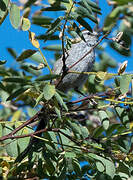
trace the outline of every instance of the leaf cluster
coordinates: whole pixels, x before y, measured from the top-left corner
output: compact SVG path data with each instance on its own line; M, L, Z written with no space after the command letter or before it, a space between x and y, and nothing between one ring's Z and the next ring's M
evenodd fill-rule
M16 64L17 68L8 67L5 60L0 60L0 95L1 101L0 118L0 172L1 176L8 179L16 177L16 179L32 178L37 177L40 179L84 179L88 178L93 179L109 180L126 179L132 178L133 171L132 140L132 126L133 103L132 98L132 74L124 73L126 67L126 63L120 67L117 73L110 73L109 70L117 67L117 62L103 44L99 44L95 49L97 54L97 59L92 72L86 73L89 77L82 90L86 96L74 100L73 96L78 96L74 90L65 94L56 89L56 85L50 82L60 81L61 75L52 74L51 66L48 59L46 59L40 46L40 40L44 41L45 44L43 48L45 52L50 51L54 54L55 60L64 52L65 48L70 49L72 41L69 37L79 37L84 40L82 29L86 29L92 32L94 25L97 31L102 28L104 33L113 30L109 35L113 37L114 31L122 31L123 35L119 42L114 41L112 37L103 40L105 44L112 48L114 53L117 51L119 55L130 56L130 47L132 40L132 15L133 3L119 0L115 1L111 11L106 17L101 28L97 19L102 16L101 9L98 4L91 0L82 0L78 1L68 0L49 0L48 3L42 1L30 0L23 4L17 4L13 3L9 0L2 0L0 3L0 25L4 22L5 18L9 13L11 25L16 29L28 31L29 37L27 36L33 45L33 49L26 49L18 55L12 47L7 49ZM43 119L44 122L48 121L41 137L33 132L40 120L39 112L42 107L46 110ZM26 155L25 159L16 164L15 160L26 149L29 144L31 137L37 139L37 143L33 145L30 151ZM36 33L29 31L32 24L39 26L44 30L45 34ZM38 10L34 12L32 6L37 6ZM32 123L24 125L24 123L31 121L33 119ZM57 12L57 17L53 16L53 12ZM51 45L47 46L46 42L51 42ZM59 45L58 40L61 40Z

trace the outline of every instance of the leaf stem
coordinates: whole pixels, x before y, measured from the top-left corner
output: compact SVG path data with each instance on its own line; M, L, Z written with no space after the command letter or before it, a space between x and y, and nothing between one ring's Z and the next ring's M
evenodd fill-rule
M38 48L39 51L44 61L50 72L52 75L52 71L50 67L47 62L47 61L42 52L40 48Z

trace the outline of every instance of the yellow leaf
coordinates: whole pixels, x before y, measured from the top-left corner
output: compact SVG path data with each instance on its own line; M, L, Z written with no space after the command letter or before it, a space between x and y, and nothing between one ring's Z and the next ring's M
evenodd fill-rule
M69 3L62 3L62 5L64 5L67 8L67 12L69 12L70 10L71 9L71 12L74 12L75 9L75 7L73 6L73 1L72 0L69 0ZM72 7L73 6L73 7ZM71 8L72 8L72 9Z
M2 161L0 164L0 165L2 168L2 174L5 179L6 179L7 175L9 171L10 165L7 161Z
M127 155L128 160L126 161L133 161L133 154L131 153Z
M23 18L22 21L21 29L24 31L26 31L30 29L31 24L29 19L27 18Z
M30 89L29 89L25 91L24 94L25 95L30 96L28 97L36 98L34 99L38 98L39 94L38 95L37 91L34 91Z
M97 72L95 79L95 81L101 84L104 84L104 80L106 80L106 78L107 72L106 72L101 71Z
M130 125L130 129L132 129L133 127L133 122L131 122Z
M7 164L8 162L12 162L16 159L15 158L8 156L10 157L6 156L0 156L0 159L4 161L1 162L4 162L5 165L5 161ZM8 163L7 165L9 165ZM1 163L1 165L2 165L2 164ZM9 168L10 168L10 167L9 166Z
M11 121L13 121L11 122L18 121L19 120L21 115L21 111L19 110L17 111L13 114Z
M10 164L6 161L2 161L1 164L1 166L2 168L7 167L9 169L10 168Z
M35 33L30 31L29 32L29 38L31 42L34 47L39 48L40 46L39 42L37 42L39 41L35 39Z
M96 75L100 80L104 80L106 76L107 72L100 71L96 73L98 74Z
M51 4L53 4L57 1L55 0L48 0L48 2Z
M39 97L39 93L38 92L31 89L27 89L23 94L18 97L17 98L15 101L16 102L22 100L24 100L26 96L28 96L32 98L37 99Z

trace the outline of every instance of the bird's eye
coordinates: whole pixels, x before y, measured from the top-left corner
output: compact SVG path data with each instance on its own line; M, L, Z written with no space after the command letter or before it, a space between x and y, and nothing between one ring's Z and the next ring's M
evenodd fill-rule
M89 35L92 33L88 32L86 33Z

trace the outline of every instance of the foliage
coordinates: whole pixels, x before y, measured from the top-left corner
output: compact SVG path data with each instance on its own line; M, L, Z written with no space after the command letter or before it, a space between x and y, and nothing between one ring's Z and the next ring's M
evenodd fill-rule
M8 179L27 179L32 178L45 179L88 179L111 179L115 180L132 178L133 170L133 157L132 152L133 148L132 141L132 129L133 125L132 118L133 108L132 93L132 74L124 73L127 65L127 60L122 64L117 73L109 73L109 69L117 67L117 60L113 59L105 46L99 43L103 42L121 56L131 56L130 46L131 46L133 30L133 2L124 0L107 1L112 8L111 12L105 17L104 23L97 20L102 18L102 12L97 1L87 0L60 0L49 0L45 5L45 2L36 0L20 1L21 3L13 3L9 0L0 0L0 23L1 25L9 14L11 25L16 29L29 32L29 39L33 45L33 49L28 49L24 51L18 56L13 48L8 48L8 51L12 56L19 67L19 71L14 68L7 67L5 59L0 61L0 75L1 79L0 86L1 108L0 113L1 117L0 124L0 169L1 177ZM99 61L94 64L93 72L88 73L89 77L81 92L87 95L73 101L73 97L77 93L73 90L66 94L59 92L51 81L60 80L61 76L53 74L49 64L49 60L44 57L42 49L52 51L55 56L55 61L64 51L64 47L69 49L72 42L70 38L78 36L84 40L81 29L86 29L92 32L93 26L98 31L102 29L104 34L95 49ZM19 155L25 150L33 136L39 141L26 155L26 158L20 160ZM34 128L42 117L44 125L47 123L41 138L38 133L34 133ZM30 27L34 24L39 26L45 30L45 34L40 34L36 36L35 32L31 32ZM44 47L40 47L40 40L44 41ZM52 45L45 46L48 41L52 41ZM38 7L37 11L33 11L32 6ZM51 13L58 12L56 17ZM29 63L32 59L34 66ZM54 44L60 40L60 44ZM107 36L111 37L107 39ZM43 109L43 115L41 115Z

